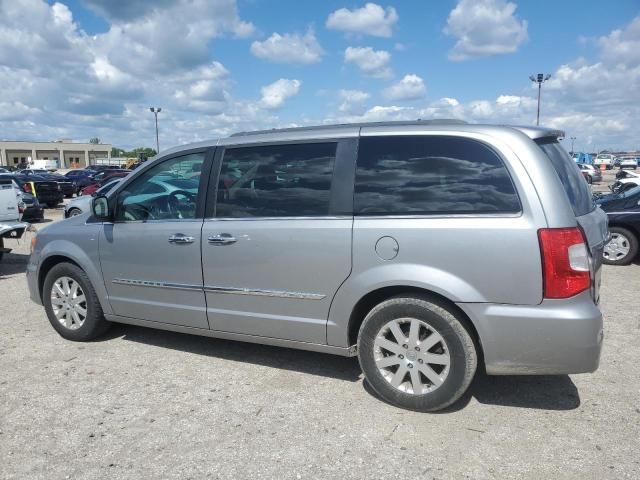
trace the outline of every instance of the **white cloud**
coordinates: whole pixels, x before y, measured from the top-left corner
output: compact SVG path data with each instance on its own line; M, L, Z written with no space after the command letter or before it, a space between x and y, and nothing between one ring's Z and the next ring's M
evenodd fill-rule
M338 108L339 112L347 114L360 114L364 112L366 101L370 98L370 94L366 92L358 90L340 90L339 93L342 102Z
M401 100L415 100L424 98L426 91L426 87L422 78L414 74L407 74L399 82L385 89L384 96L388 99L394 101Z
M351 33L381 37L386 38L391 37L393 33L393 28L399 18L395 8L391 7L382 8L381 6L374 3L367 3L364 7L352 10L345 8L339 9L330 14L326 22L326 27L329 29L338 30Z
M257 57L266 60L277 63L311 64L320 62L324 52L311 28L303 37L298 34L282 34L274 33L267 39L263 41L254 41L251 45L251 53Z
M262 97L260 102L261 106L267 109L274 109L281 108L287 99L298 94L301 84L300 80L292 79L280 79L272 83L261 88Z
M608 63L615 64L630 65L628 64L636 65L640 64L640 16L634 19L624 30L618 29L613 31L610 35L601 37L598 41L601 51L602 56L606 59Z
M450 12L444 32L456 38L457 42L449 54L449 58L456 61L479 57L511 53L515 52L528 37L526 20L519 20L515 14L516 4L503 0L459 0L458 5Z
M347 47L344 53L344 59L346 63L353 63L359 68L361 72L368 76L376 78L388 78L392 76L392 72L388 65L391 59L390 53L383 50L376 51L370 47Z

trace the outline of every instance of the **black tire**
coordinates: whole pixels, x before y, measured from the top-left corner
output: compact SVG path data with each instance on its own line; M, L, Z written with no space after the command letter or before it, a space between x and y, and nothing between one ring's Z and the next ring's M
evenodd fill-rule
M614 258L604 255L608 255L606 247L603 256L603 263L610 265L628 265L635 259L638 253L639 245L638 237L631 231L625 228L613 226L608 229L613 237L616 233L619 237L619 241L622 245L626 245L629 249L627 254L623 256Z
M57 202L48 202L46 203L47 207L52 208L56 208L58 204Z
M96 293L88 277L84 271L76 265L69 263L59 263L52 268L48 273L44 281L42 297L43 303L49 320L54 329L65 339L75 341L91 341L103 335L110 328L111 324L104 317L100 303ZM79 284L85 296L86 302L86 318L80 327L73 330L64 326L56 317L54 313L51 298L51 294L54 282L62 277L69 277Z
M374 307L368 314L362 324L358 336L358 356L361 367L367 380L375 392L384 400L399 407L411 410L425 412L441 410L452 404L465 393L472 381L477 367L478 359L473 340L463 323L444 303L434 299L410 297L401 295L387 300ZM450 360L448 371L441 384L428 392L419 394L408 393L395 387L385 378L376 364L376 351L375 342L382 329L394 319L415 319L428 325L443 338ZM415 359L415 355L429 354L431 350L417 354L412 352L410 347L402 346L409 353L404 357L405 367L422 369L427 362ZM407 369L407 382L412 383L411 371ZM429 381L425 375L419 375L421 379ZM446 368L437 373L441 377ZM409 354L413 355L414 359L409 360ZM396 358L404 358L400 354ZM396 368L390 365L389 369Z
M73 197L73 193L69 194L65 194L65 198L71 198Z
M76 208L71 208L68 212L68 218L82 214L82 212L80 209Z
M4 252L1 251L4 247L4 240L1 236L0 238L0 263L2 260Z

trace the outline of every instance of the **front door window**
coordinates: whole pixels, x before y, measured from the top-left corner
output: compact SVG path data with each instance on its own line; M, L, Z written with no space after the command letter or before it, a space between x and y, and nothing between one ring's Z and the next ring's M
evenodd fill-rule
M194 219L196 215L196 205L201 194L199 186L202 167L204 160L205 153L192 153L165 161L149 169L128 185L118 196L116 212L116 220L121 222L134 221Z

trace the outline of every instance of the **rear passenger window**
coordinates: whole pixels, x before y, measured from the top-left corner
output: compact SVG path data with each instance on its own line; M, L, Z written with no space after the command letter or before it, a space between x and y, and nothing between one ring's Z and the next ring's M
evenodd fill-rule
M550 160L561 182L576 217L590 213L595 207L590 189L587 183L582 176L577 168L575 163L566 151L555 138L546 138L535 141Z
M397 136L391 137L362 137L360 141L356 173L354 209L357 215L393 215L515 213L520 211L520 203L511 179L502 161L494 151L481 143L470 139L445 136Z
M315 143L313 144L293 144L230 148L224 153L218 187L216 210L216 217L279 217L302 216L327 216L329 211L331 182L337 143Z

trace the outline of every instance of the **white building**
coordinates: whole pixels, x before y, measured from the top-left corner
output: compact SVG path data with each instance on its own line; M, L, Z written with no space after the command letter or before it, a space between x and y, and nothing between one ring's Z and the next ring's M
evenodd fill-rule
M110 159L111 155L112 145L108 144L76 143L66 139L53 142L4 141L0 141L0 166L17 166L24 163L28 164L34 160L55 160L58 168L82 168L94 164L101 159Z

